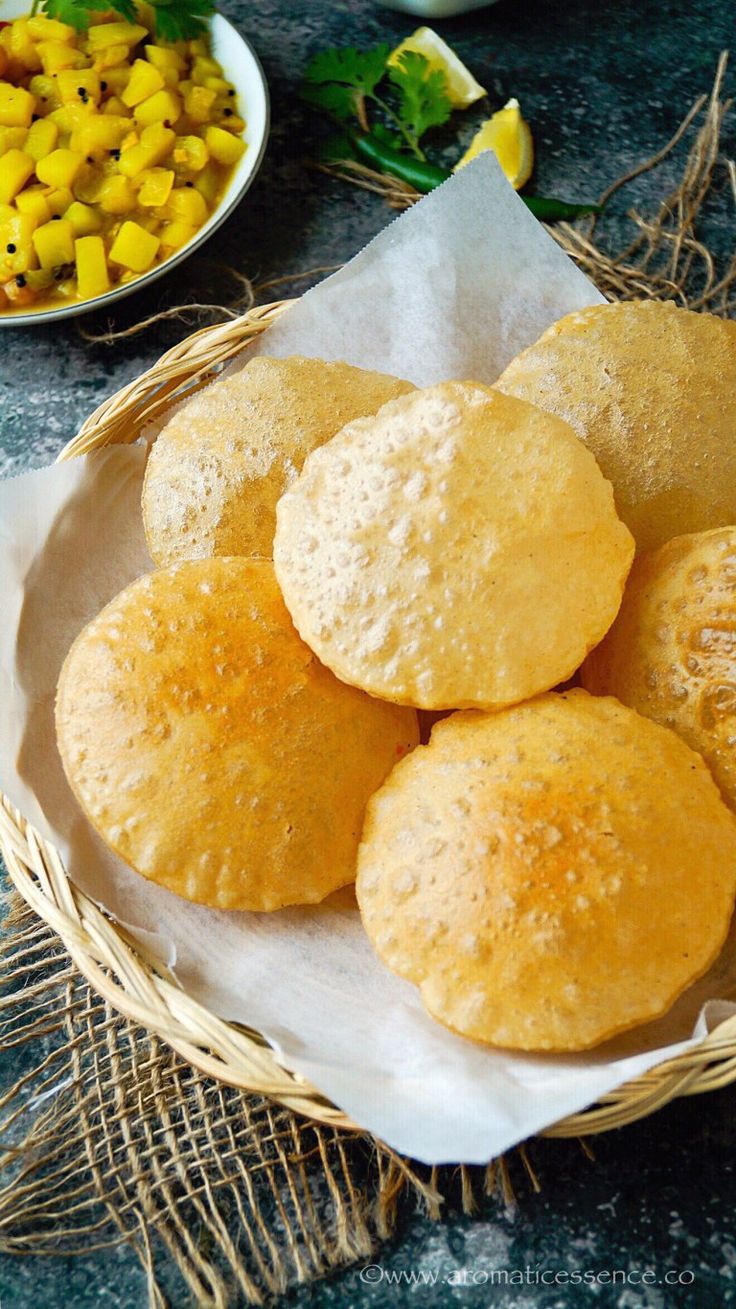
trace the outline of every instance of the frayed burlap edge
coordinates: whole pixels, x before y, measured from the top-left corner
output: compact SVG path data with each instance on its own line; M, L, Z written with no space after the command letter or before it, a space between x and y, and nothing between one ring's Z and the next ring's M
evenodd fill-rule
M268 1303L293 1285L368 1258L392 1232L401 1207L410 1204L437 1218L447 1197L467 1214L476 1208L480 1194L497 1192L506 1205L514 1204L514 1185L540 1186L526 1148L485 1168L435 1169L410 1163L367 1135L321 1126L265 1099L213 1081L186 1063L153 1035L117 1013L75 968L56 935L12 889L5 897L4 937L0 960L0 1053L25 1069L0 1097L0 1251L7 1254L82 1255L126 1241L145 1270L150 1309L161 1309L168 1302L160 1285L161 1269L176 1283L173 1304L181 1305L183 1292L201 1309Z

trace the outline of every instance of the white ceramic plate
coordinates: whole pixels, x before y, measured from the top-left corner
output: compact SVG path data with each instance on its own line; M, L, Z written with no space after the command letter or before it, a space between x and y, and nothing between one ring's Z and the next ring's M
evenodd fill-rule
M209 24L213 56L222 64L225 75L236 89L238 107L247 124L243 136L248 147L236 165L226 191L216 210L191 239L165 261L133 280L89 300L26 312L0 311L0 326L14 327L44 323L104 308L116 301L137 291L170 271L202 246L232 212L246 193L262 162L269 132L269 100L266 80L258 59L249 43L225 17L216 13ZM0 6L0 19L8 21L29 12L29 0L5 0Z

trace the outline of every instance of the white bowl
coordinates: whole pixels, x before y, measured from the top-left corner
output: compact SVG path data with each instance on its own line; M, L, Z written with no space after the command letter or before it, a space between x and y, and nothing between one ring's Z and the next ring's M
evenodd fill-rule
M0 311L0 326L16 327L48 322L104 308L116 301L137 291L170 271L202 246L232 212L246 193L262 162L269 131L269 100L266 80L258 59L249 43L225 17L216 13L208 24L213 55L222 64L225 75L236 89L238 108L247 122L243 136L248 146L236 165L223 197L211 216L188 242L163 262L133 280L90 299L33 311ZM0 18L6 21L29 13L29 0L5 0L0 6Z
M385 6L394 10L408 13L420 17L435 19L440 19L454 16L489 6L497 0L380 0Z

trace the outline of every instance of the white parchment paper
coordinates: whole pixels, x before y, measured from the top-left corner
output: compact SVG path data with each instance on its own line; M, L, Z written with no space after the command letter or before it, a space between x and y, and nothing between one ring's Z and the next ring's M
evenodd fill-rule
M376 959L362 931L352 890L341 891L319 907L261 915L217 912L194 906L146 882L107 851L78 810L65 781L53 736L53 703L58 670L75 635L121 587L151 567L141 528L140 492L146 450L140 446L114 448L0 483L0 787L37 828L60 847L72 879L130 929L146 949L173 967L186 990L226 1018L238 1019L265 1032L286 1065L302 1073L355 1119L397 1149L426 1162L484 1161L685 1047L736 1008L725 1000L736 984L733 940L709 975L688 992L665 1019L587 1055L535 1057L490 1050L451 1034L425 1015L415 988L391 975ZM262 353L306 353L386 370L423 384L456 376L492 382L511 357L561 315L601 298L514 196L491 157L484 156L390 226L345 268L305 296L262 340Z

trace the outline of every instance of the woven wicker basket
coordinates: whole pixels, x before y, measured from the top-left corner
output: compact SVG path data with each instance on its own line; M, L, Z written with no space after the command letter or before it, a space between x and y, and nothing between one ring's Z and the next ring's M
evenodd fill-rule
M41 838L4 796L0 810L0 847L13 882L26 901L57 932L78 968L101 994L126 1016L158 1034L189 1062L216 1079L270 1097L315 1120L353 1129L356 1125L306 1081L282 1067L266 1042L255 1032L224 1021L187 996L155 961L145 958L137 945L67 878L58 851ZM259 335L288 308L288 300L257 308L228 324L199 330L165 354L155 365L100 406L58 457L63 461L112 443L133 442L147 424L161 416L172 402L206 384L219 369ZM698 1047L606 1095L600 1102L555 1124L546 1135L567 1136L606 1131L647 1115L677 1097L718 1089L736 1080L736 1017L719 1025Z

